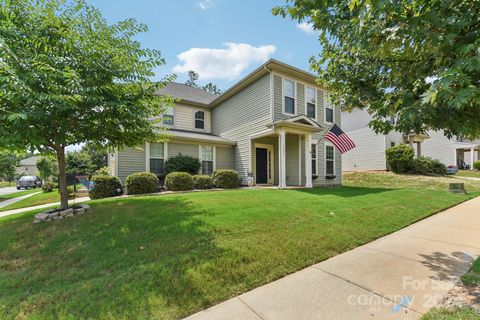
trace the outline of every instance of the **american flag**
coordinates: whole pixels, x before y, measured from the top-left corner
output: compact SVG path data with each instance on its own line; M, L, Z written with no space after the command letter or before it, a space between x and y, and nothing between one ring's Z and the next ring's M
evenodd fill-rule
M335 124L333 124L333 125L330 129L325 135L325 139L329 141L342 153L344 153L356 147L353 141Z

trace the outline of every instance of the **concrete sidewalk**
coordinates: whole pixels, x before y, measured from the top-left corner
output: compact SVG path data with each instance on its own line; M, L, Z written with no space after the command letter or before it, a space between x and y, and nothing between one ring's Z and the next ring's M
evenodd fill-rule
M34 206L16 209L2 212L0 212L0 218L3 217L28 211L32 211L33 210L46 208L54 206L60 206L60 202L54 202L56 203L51 203ZM86 202L90 200L90 198L88 197L82 197L74 200L69 200L69 204Z
M22 200L30 197L40 193L41 192L34 192L36 193L27 194L23 196L18 197L5 200L1 202L0 203L0 208L3 208L10 205Z
M189 320L243 319L268 320L294 319L298 320L313 319L417 319L431 308L438 304L459 279L459 276L467 272L475 258L480 254L480 197L473 199L392 234L248 292L211 308L188 317Z

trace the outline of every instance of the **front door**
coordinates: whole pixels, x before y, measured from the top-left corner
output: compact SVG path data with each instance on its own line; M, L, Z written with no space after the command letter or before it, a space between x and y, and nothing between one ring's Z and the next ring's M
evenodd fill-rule
M267 149L265 148L256 148L256 183L259 184L266 184L268 181L268 168L267 153Z

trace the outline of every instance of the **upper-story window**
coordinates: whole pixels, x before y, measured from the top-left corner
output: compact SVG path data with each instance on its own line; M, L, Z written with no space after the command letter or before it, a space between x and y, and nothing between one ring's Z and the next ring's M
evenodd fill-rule
M164 143L151 143L150 146L150 172L151 172L157 175L163 175L164 173L164 166L165 154L164 156L165 148Z
M295 114L295 82L290 80L285 79L284 82L284 113L293 114Z
M195 128L198 129L204 129L205 127L205 115L203 111L199 111L195 112Z
M315 119L316 117L316 90L313 88L307 87L306 94L307 105L306 106L306 113L308 117Z
M163 115L163 124L166 125L174 125L174 111L172 107L168 107Z
M334 109L331 103L330 99L328 95L326 95L325 112L325 122L329 123L333 123L334 121Z

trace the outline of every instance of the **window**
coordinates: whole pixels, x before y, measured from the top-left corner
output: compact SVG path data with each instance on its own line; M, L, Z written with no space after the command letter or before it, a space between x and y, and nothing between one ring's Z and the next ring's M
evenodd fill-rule
M213 172L213 158L214 160L213 151L213 147L211 146L201 146L201 154L202 170L202 174L205 175L211 175Z
M328 94L326 95L325 112L325 122L329 123L333 123L334 121L334 109L331 105L330 98Z
M390 146L392 147L395 147L395 142L390 142Z
M150 146L150 172L155 174L158 175L163 175L164 173L164 144L162 143L151 143Z
M203 129L205 128L205 124L204 113L203 111L198 111L196 112L195 113L195 128L198 129Z
M334 175L334 150L333 146L326 145L328 146L325 147L326 171L326 175Z
M307 101L306 110L307 116L311 118L316 118L316 95L315 90L316 89L307 87L307 92L306 90L307 95L306 100Z
M164 115L163 113L163 124L166 125L174 125L174 114L173 109L172 107L168 107L165 113Z
M312 173L313 175L317 174L317 151L316 144L312 144L311 146L311 150L312 168Z
M295 85L294 81L288 80L284 80L284 113L293 114L295 114Z

